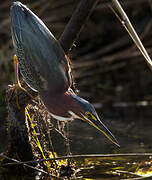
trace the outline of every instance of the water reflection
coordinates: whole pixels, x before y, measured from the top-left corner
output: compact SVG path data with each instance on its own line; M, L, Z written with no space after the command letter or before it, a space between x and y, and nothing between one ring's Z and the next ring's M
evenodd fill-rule
M126 179L148 179L152 178L152 153L146 154L139 153L137 154L122 154L92 155L85 155L77 156L79 155L69 157L72 168L75 170L75 174L69 179L81 179L88 180L95 179L106 180L113 179L111 180ZM30 179L32 180L37 179L49 179L51 178L42 173L32 177L28 175L20 177L21 176L12 176L9 174L4 173L6 174L0 174L0 179L7 179L5 180L12 179L10 180L19 179L25 179L23 180ZM66 160L64 156L62 160ZM65 178L58 178L61 179L67 179Z
M107 157L100 157L88 158L84 158L83 161L81 159L81 166L80 164L80 160L78 159L77 158L76 162L78 161L80 166L80 170L76 175L77 179L79 177L83 177L83 179L100 179L104 180L109 179L124 179L149 177L152 176L151 171L151 156L147 155L133 155L129 154L131 155L119 155Z
M151 116L151 106L144 106L144 103L139 103L143 105L137 106L127 106L119 107L118 105L107 109L103 107L101 117L104 116L103 121L116 137L120 143L121 147L119 148L112 144L107 140L102 133L82 121L76 120L70 123L70 145L72 154L105 154L109 153L114 155L88 157L74 158L71 159L71 163L75 170L75 175L72 179L95 179L106 180L110 179L114 180L123 179L149 179L152 173L152 169L151 165L152 161L152 154L139 154L133 155L131 154L127 155L128 152L133 153L140 153L151 152L152 146L151 141L152 143L151 129L152 125ZM65 155L66 151L65 142L59 133L55 132L51 133L55 152L60 156ZM34 177L24 176L12 176L6 172L1 167L0 172L0 179L10 180L23 179L29 179L33 180L37 178ZM6 144L6 138L1 138L3 134L1 134L0 139L2 145L0 149L4 149L4 144ZM46 179L49 177L44 177L44 174L41 174L42 179ZM123 156L122 153L125 153ZM5 143L3 142L5 139ZM120 155L117 154L121 153Z

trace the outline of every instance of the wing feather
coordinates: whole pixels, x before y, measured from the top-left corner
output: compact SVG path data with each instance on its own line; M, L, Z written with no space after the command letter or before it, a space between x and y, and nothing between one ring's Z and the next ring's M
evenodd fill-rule
M45 90L49 91L53 93L65 91L71 86L72 82L72 77L71 73L70 60L68 59L59 43L53 35L41 20L30 10L25 6L19 2L14 2L11 8L12 35L14 47L18 58L20 70L26 82L34 89L38 91Z

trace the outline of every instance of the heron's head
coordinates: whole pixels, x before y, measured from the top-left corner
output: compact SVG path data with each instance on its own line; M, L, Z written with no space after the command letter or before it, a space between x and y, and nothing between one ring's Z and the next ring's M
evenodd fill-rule
M77 115L77 118L79 118L83 120L91 125L97 129L101 132L113 143L118 146L120 146L113 134L109 131L107 127L102 123L95 109L92 104L91 104L87 101L82 98L81 98L78 96L77 96L70 92L70 93L72 97L76 102L79 110L80 111L72 115Z

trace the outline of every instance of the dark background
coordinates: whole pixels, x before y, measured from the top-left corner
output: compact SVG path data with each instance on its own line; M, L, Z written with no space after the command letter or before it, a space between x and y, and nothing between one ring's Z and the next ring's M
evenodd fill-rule
M145 60L132 41L124 28L109 7L111 1L102 0L98 3L75 44L71 50L69 55L73 64L72 66L77 88L80 90L79 95L94 104L98 112L100 117L103 117L103 121L115 135L121 144L121 149L115 148L98 132L91 127L81 122L73 122L71 129L73 133L71 143L76 144L73 151L83 153L122 152L151 152L152 132L151 134L152 124L152 73L147 65ZM9 12L12 1L0 1L0 88L0 136L1 148L6 145L7 117L7 109L5 101L5 89L14 82L13 56L14 52L12 43L10 25L10 16ZM31 10L41 18L58 40L63 31L79 1L71 0L23 0L22 3L27 5ZM121 2L132 23L141 39L151 57L152 49L152 0L124 0L119 2ZM81 141L82 137L86 137L86 141ZM105 147L101 151L101 146Z

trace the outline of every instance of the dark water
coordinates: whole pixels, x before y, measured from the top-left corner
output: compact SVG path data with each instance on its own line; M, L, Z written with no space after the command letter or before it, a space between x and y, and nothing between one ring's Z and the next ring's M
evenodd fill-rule
M152 179L152 159L152 123L150 111L151 107L146 108L137 108L123 109L115 108L110 115L108 111L104 111L103 117L104 115L103 121L116 137L120 144L120 148L114 145L97 130L89 125L81 121L76 120L70 123L70 145L71 151L73 155L80 154L80 155L84 154L87 155L94 154L93 156L76 158L77 157L72 158L70 161L76 173L70 179L82 179L89 180L93 179L104 180L113 179L111 180L124 179ZM64 148L64 143L60 140L59 134L54 134L53 140L53 144L56 151L60 157L65 154ZM37 179L34 177L30 177L29 175L22 177L11 176L10 174L5 173L4 169L0 168L0 180L17 179ZM1 144L0 149L1 153L7 146L7 139L4 134L5 133L1 133L0 138ZM42 174L40 179L50 179Z

